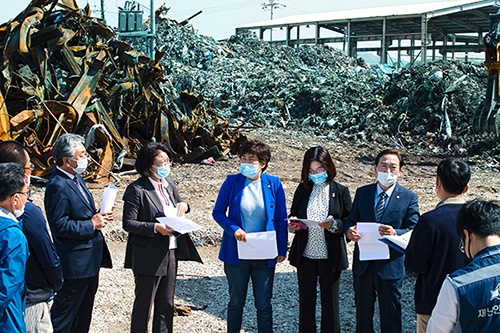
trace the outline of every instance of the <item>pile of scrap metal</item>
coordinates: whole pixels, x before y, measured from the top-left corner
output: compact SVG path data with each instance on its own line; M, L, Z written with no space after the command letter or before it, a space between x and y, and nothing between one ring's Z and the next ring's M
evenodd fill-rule
M36 167L35 175L44 177L51 172L54 163L51 157L54 143L62 133L76 133L85 136L87 148L93 158L87 178L99 182L108 182L110 175L115 176L114 171L133 165L133 159L143 143L154 140L166 143L174 153L174 160L181 162L197 162L210 156L216 158L235 152L246 138L236 130L232 129L227 121L216 114L200 96L182 92L172 98L171 82L164 80L160 59L164 55L159 51L152 60L117 38L114 31L97 18L91 17L89 7L80 10L74 0L33 0L25 10L12 20L0 26L0 47L3 57L0 67L0 139L4 141L13 139L23 143L28 150Z

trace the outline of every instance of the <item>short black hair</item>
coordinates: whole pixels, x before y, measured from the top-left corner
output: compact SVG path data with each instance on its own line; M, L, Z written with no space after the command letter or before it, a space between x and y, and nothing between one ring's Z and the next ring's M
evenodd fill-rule
M137 172L141 175L146 177L150 176L150 169L154 162L155 157L162 151L166 153L171 161L171 153L168 148L164 144L157 142L150 142L142 146L135 163L135 168Z
M336 176L336 168L334 163L327 149L321 146L315 146L317 147L312 147L307 150L304 156L301 175L301 180L306 188L310 188L312 183L308 176L309 176L309 170L311 162L316 161L322 164L323 168L326 170L328 175L327 182L330 183L333 181Z
M457 195L462 194L469 182L471 177L471 173L469 165L463 161L452 157L444 160L439 163L437 170L437 176L440 180L446 192Z
M10 140L8 141L0 142L0 163L15 162L19 164L24 167L27 164L26 151L22 144L16 141Z
M381 151L376 157L374 165L377 166L381 158L385 155L395 155L398 157L399 161L399 166L400 170L404 165L404 162L402 157L400 153L396 150L392 149L385 149Z
M475 199L464 204L461 208L458 214L456 224L456 231L459 236L463 237L463 231L466 230L476 235L481 238L484 238L495 235L500 236L500 201L496 200L487 201L480 199Z
M248 153L256 156L260 163L265 163L265 165L262 169L262 173L266 169L271 158L271 150L270 146L261 141L256 139L252 139L244 143L241 147L238 155L239 155L240 159L243 155Z
M0 163L0 201L3 201L17 192L23 191L25 184L25 175L24 168L18 163L9 162L7 163Z

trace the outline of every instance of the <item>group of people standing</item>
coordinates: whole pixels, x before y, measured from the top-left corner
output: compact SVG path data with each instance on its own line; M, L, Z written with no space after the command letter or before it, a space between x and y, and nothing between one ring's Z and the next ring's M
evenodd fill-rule
M46 188L44 200L46 214L51 233L47 230L47 223L40 208L31 202L30 177L34 167L27 152L19 142L9 141L0 143L0 208L3 221L0 229L4 227L10 231L1 234L0 238L1 268L0 272L2 285L1 293L0 332L88 332L90 325L94 299L98 286L100 266L111 267L111 257L100 229L105 226L112 217L113 212L98 212L91 194L80 175L87 168L88 158L82 137L74 134L65 134L60 137L55 144L52 157L56 165ZM48 303L54 301L49 311Z
M471 174L469 166L459 159L449 158L438 164L435 190L440 202L435 209L420 216L417 195L398 183L404 163L399 151L389 149L383 150L376 156L373 169L377 182L358 188L352 202L348 189L335 181L336 169L329 152L321 146L312 147L305 152L301 174L301 180L294 194L290 213L287 214L283 188L278 178L264 173L271 158L270 146L258 140L251 140L243 145L240 155L240 173L228 176L221 187L213 212L214 219L220 224L224 231L219 257L223 261L229 287L229 301L227 309L227 332L240 332L248 284L252 280L259 333L273 332L271 299L275 264L285 260L287 236L286 227L295 232L289 255L290 264L297 268L299 299L299 333L316 333L316 302L318 281L321 301L321 333L341 332L339 300L339 282L341 271L348 267L346 242L355 242L352 267L354 296L356 308L356 333L374 333L373 323L375 302L378 298L381 333L402 332L402 281L407 271L416 273L415 299L418 332L492 332L500 329L500 201L474 200L466 204L463 195L467 190ZM356 227L361 222L377 222L379 237L401 235L413 232L405 254L390 247L388 260L361 260L358 242L364 236ZM278 257L268 260L239 259L237 242L245 242L250 232L276 231ZM317 225L305 225L301 220L317 221Z
M288 259L297 270L299 298L299 333L316 332L316 289L319 280L321 307L321 333L340 332L339 283L341 271L348 268L346 242L355 242L352 266L356 312L356 333L373 332L374 305L378 297L381 332L402 332L401 311L402 280L407 271L416 273L415 299L418 332L495 331L500 325L500 202L477 200L466 203L462 196L468 189L471 171L465 162L451 158L442 161L437 168L436 193L440 201L437 208L420 216L417 195L397 183L404 163L398 151L389 149L379 152L373 166L377 181L357 189L353 202L347 188L335 181L336 168L330 153L320 145L305 151L300 182L294 194L291 209L287 213L285 193L279 178L264 173L271 158L271 147L259 140L249 140L240 148L240 173L228 175L221 187L212 214L223 230L219 259L223 261L229 289L227 312L227 332L240 332L249 281L252 281L259 333L273 332L272 296L276 263L286 260L289 230L294 233ZM22 144L12 141L0 143L0 332L89 332L95 294L98 287L100 267L112 267L111 257L101 231L113 217L115 211L99 212L80 174L87 168L88 160L84 138L74 134L64 134L56 142L53 152L55 168L46 188L44 204L52 239L49 234L41 209L30 201L29 181L33 165ZM147 332L151 311L153 332L172 332L178 260L202 261L189 235L178 233L156 219L170 215L181 217L191 209L182 199L170 175L171 153L164 144L152 142L143 145L134 165L140 177L128 186L123 197L123 227L128 233L124 267L132 269L135 281L135 297L131 317L130 332ZM361 260L358 242L363 236L356 227L359 222L378 222L380 236L399 235L414 230L405 255L391 248L387 260ZM238 242L246 242L253 232L275 232L277 256L265 259L239 259ZM303 225L299 220L314 220L318 225Z

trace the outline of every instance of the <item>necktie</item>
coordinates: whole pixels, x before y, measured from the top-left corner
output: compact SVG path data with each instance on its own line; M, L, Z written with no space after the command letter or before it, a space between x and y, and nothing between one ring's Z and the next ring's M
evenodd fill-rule
M375 212L376 222L380 222L382 216L385 208L385 204L387 196L388 195L384 192L380 192L379 197L380 197L375 208Z
M76 185L86 202L89 203L89 199L88 199L86 194L84 190L77 177L75 176L73 179L73 181Z

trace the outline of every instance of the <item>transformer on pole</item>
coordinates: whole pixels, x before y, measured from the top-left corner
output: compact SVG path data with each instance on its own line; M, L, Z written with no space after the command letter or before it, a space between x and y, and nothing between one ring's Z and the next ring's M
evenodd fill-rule
M286 7L286 5L280 3L276 0L269 0L269 2L267 3L262 3L262 9L265 10L270 10L270 20L273 20L274 10L282 7ZM272 29L270 29L270 41L272 41Z

